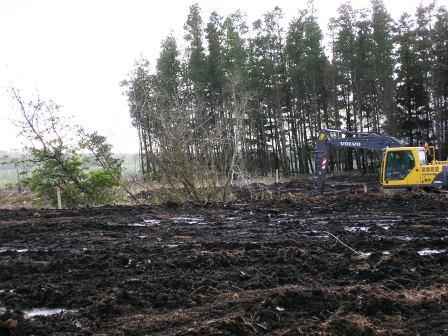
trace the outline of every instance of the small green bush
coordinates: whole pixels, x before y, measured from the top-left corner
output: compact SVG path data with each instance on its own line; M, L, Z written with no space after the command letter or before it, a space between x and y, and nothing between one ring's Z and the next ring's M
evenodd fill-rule
M104 204L111 203L115 200L120 183L121 171L121 166L117 166L110 168L100 168L89 171L87 166L75 152L70 155L58 155L46 153L38 150L33 150L33 156L38 163L32 171L30 176L24 180L25 185L29 187L41 200L45 200L53 206L57 206L57 188L61 189L61 195L63 207L94 206Z

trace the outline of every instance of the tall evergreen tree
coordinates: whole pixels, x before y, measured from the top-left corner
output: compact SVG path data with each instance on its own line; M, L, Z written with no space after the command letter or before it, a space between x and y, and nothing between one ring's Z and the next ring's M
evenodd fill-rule
M396 130L397 126L394 122L393 114L394 108L393 92L394 88L393 83L393 70L394 66L393 53L393 22L382 0L371 0L372 16L371 22L372 28L372 36L373 68L375 97L372 103L373 112L372 119L372 131L379 132L382 125L382 119L386 122L386 127L390 134L396 134Z
M130 75L130 78L122 82L121 86L125 88L128 99L129 109L132 124L137 130L139 145L140 168L143 176L147 176L154 175L156 167L152 163L150 159L154 151L153 131L155 126L151 117L152 112L154 112L151 102L153 95L152 91L154 87L154 75L150 75L149 62L144 59L136 63L135 67Z
M291 148L295 148L291 154L299 164L296 168L301 173L309 172L311 156L311 149L308 145L321 127L328 127L334 125L329 111L327 87L325 81L326 70L329 65L321 44L322 33L315 17L306 11L301 11L299 17L293 20L290 25L287 37L286 52L289 93L290 124L291 134Z
M208 94L212 102L212 108L214 109L221 105L225 79L224 74L224 48L223 44L224 42L223 19L216 12L212 12L209 19L206 30L206 36L208 48L208 54L206 60L206 71L208 87Z
M226 130L226 134L231 134L231 138L235 139L232 149L229 153L237 153L239 158L239 165L242 170L246 170L249 163L252 149L248 148L247 135L249 133L250 121L247 115L246 102L248 98L247 83L248 74L247 69L247 41L246 36L248 29L244 16L239 10L227 16L223 23L223 53L225 86L224 89L224 127Z
M375 79L373 55L373 42L372 37L371 22L369 17L367 11L359 11L355 26L355 32L353 74L353 103L354 115L357 121L357 129L360 131L370 131L379 128L372 116L375 116L373 107L375 103L376 94L375 89Z
M284 49L284 42L283 29L280 24L283 14L280 8L276 7L275 9L265 14L262 20L255 21L253 25L255 36L250 42L251 58L250 56L251 89L256 92L257 100L257 112L261 115L256 118L261 121L265 118L266 122L264 126L265 145L270 156L274 164L273 169L281 169L285 174L289 174L290 160L287 154L287 130L283 127L285 118L284 110L286 98L286 73Z
M203 44L203 29L202 24L203 24L199 6L197 3L192 5L184 28L185 30L185 39L187 43L187 57L188 61L187 77L192 82L194 95L198 98L201 97L205 94L206 76L206 62Z
M440 150L440 156L442 159L446 159L448 155L448 12L446 8L440 7L436 15L436 19L432 33L433 49L433 68L432 72L434 101L433 104L435 112L434 120L435 119L436 142Z
M335 43L335 57L334 62L336 67L337 73L338 101L338 109L344 110L345 127L350 131L357 131L357 125L356 115L354 115L353 100L354 71L355 57L355 13L350 3L344 3L338 10L339 15L335 21L335 26L337 30L337 35Z
M169 36L162 42L160 55L157 61L157 85L162 105L168 107L174 103L178 99L180 76L180 69L181 71L180 63L178 59L179 53L176 41L173 36Z
M332 27L335 31L335 39L333 49L333 62L335 67L336 75L335 82L337 99L336 102L336 109L341 112L342 126L348 130L355 132L359 130L359 119L356 99L360 95L355 93L355 81L357 80L356 65L356 14L349 1L340 6L338 10L338 17L332 21ZM348 149L345 161L346 168L350 170L353 169L353 162L352 151Z
M430 103L432 92L432 67L433 63L432 36L432 27L434 4L427 6L420 5L417 9L416 16L416 28L415 35L416 41L415 46L416 62L418 69L418 79L421 84L421 96L419 96L419 124L418 137L420 142L427 141L433 142L433 135L434 135L432 122L433 116L433 108L431 102Z
M414 22L409 14L403 14L400 19L398 25L397 42L398 46L397 53L398 66L397 67L396 85L397 117L399 120L399 135L407 138L408 143L412 145L417 144L423 140L423 136L422 131L429 126L427 116L428 111L429 93L425 85L425 66L418 59L417 36Z

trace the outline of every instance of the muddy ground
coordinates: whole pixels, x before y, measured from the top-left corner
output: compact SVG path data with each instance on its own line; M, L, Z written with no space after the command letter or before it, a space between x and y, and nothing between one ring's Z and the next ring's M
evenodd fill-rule
M282 187L289 194L288 199L255 201L247 197L231 204L208 205L116 207L75 210L0 210L0 320L11 318L19 321L14 335L281 335L448 335L448 198L442 194L411 193L389 196L373 192L363 194L354 189L330 192L323 196L305 194L290 184ZM0 330L0 334L7 335L7 330Z

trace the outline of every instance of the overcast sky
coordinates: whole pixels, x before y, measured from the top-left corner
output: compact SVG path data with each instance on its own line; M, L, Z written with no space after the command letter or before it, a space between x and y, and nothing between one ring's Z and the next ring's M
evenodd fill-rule
M17 118L16 111L7 94L7 87L15 86L28 96L38 92L43 98L51 98L63 107L64 113L74 116L79 124L97 130L108 137L116 152L137 152L138 148L135 130L131 127L126 98L118 84L129 73L136 59L146 57L153 65L157 58L161 40L172 32L177 36L182 36L184 22L193 1L181 0L166 0L162 1L138 0L0 0L0 150L20 149L21 145L11 121ZM249 23L277 5L283 9L288 21L302 8L306 7L306 0L278 0L274 1L262 0L204 0L199 2L205 23L213 9L223 16L239 9L248 15ZM326 28L329 18L335 15L341 0L315 0L322 30ZM393 17L397 17L405 10L413 13L421 0L384 0ZM369 0L353 0L353 7L360 8L369 6ZM437 0L438 5L448 5L448 0ZM423 0L425 5L430 0Z

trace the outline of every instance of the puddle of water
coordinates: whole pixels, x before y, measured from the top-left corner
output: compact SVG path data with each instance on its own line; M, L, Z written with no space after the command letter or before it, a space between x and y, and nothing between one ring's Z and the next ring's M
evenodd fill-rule
M144 218L143 223L132 223L127 225L127 226L132 227L148 227L161 224L160 223L160 220L152 219L145 219Z
M24 315L25 319L29 319L38 316L49 316L67 313L72 313L77 311L75 310L71 310L60 308L32 308L34 309L26 310L24 311Z
M376 225L381 228L385 230L389 230L392 225L388 223L377 223Z
M0 253L12 252L23 253L29 252L29 249L14 249L2 248L1 250L0 248Z
M358 224L358 226L368 227L374 225L375 225L385 230L389 230L393 226L403 221L402 216L382 216L382 218L364 218L364 215L354 215L349 218L345 219L348 223L354 225Z
M287 217L296 217L296 215L288 213L282 213L278 216Z
M423 240L431 240L432 238L425 236L421 237L411 236L382 236L386 238L391 238L403 241Z
M292 223L296 221L296 219L291 217L281 217L273 220L274 223L279 224L287 224ZM300 221L299 222L300 224Z
M425 256L444 253L448 250L444 249L440 250L432 249L424 249L417 252L420 256Z
M176 224L180 223L193 224L201 224L201 223L203 220L203 218L199 217L176 217L172 218Z
M356 256L355 257L359 259L365 259L370 257L373 253L374 252L367 252L357 251L353 251L351 252L356 252Z
M394 239L402 241L408 241L406 242L417 240L429 240L432 238L428 237L419 237L403 235L390 236L388 235L374 235L372 236L378 239L390 240Z
M144 219L144 223L146 224L153 225L158 225L160 224L160 220L154 219Z
M417 238L418 237L404 236L395 236L397 237L392 237L397 239L399 240L408 241L416 240Z
M370 228L366 227L355 226L353 227L344 227L344 231L345 230L349 232L368 232Z

